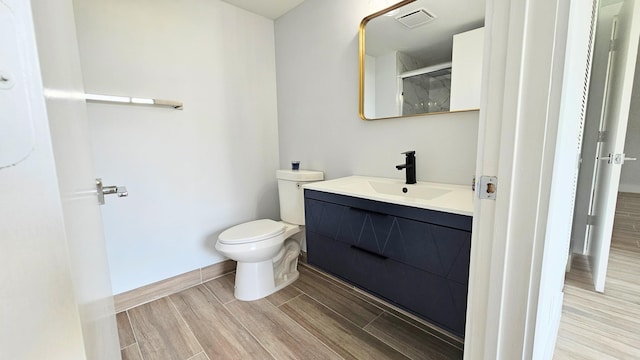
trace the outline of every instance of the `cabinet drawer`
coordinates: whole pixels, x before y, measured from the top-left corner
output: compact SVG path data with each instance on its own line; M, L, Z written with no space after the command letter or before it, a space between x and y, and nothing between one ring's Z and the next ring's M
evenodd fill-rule
M345 206L312 199L306 199L307 229L311 231L336 241L355 246L362 249L458 282L467 283L468 273L469 252L464 249L470 248L471 232L395 216Z
M466 285L458 284L452 287L451 282L442 277L434 275L359 248L355 246L342 243L312 232L307 232L308 258L309 263L417 315L454 333L462 336L464 332L464 325L466 310Z
M447 227L468 231L470 232L472 228L472 217L464 215L454 214L437 211L394 204L330 193L305 189L305 201L312 200L344 206L371 212L385 214Z
M421 317L464 338L464 329L466 313L467 284L458 284L441 277L428 273L407 265L402 265L402 275L396 279L400 291L394 294L395 303Z
M389 295L400 291L400 285L396 280L401 275L391 260L345 243L339 242L312 232L307 233L308 262L334 275L388 300L394 301Z

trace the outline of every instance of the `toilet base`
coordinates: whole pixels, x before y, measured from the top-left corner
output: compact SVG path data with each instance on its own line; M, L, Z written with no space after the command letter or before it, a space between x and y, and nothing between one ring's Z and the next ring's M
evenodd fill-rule
M270 259L266 261L254 263L238 262L236 267L236 271L234 295L235 298L242 301L251 301L263 298L289 285L299 278L299 273L297 270L298 256L300 252L300 247L296 240L290 239L286 240L282 250L274 259Z

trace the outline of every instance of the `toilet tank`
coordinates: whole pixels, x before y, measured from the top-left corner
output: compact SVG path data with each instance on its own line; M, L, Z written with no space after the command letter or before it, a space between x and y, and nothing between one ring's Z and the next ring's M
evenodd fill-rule
M280 207L280 215L282 220L288 223L299 225L304 225L304 192L302 187L304 184L323 180L323 172L307 170L277 170L276 175L278 182L278 187Z

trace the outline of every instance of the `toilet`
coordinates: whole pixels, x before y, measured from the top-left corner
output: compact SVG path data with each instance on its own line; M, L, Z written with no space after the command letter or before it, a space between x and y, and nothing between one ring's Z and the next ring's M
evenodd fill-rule
M287 286L298 278L297 264L300 251L299 241L290 237L302 231L304 223L304 194L302 186L306 183L314 182L323 180L323 173L319 171L301 170L277 170L276 175L278 182L281 221L276 221L269 219L261 219L240 224L232 227L222 232L216 241L215 248L219 253L237 262L234 295L238 300L249 301L256 300L267 296Z

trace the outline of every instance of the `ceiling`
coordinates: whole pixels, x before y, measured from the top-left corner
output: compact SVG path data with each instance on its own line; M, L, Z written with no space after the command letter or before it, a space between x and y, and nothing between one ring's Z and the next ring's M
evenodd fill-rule
M483 26L485 10L485 0L418 0L404 6L391 16L380 16L371 20L366 26L366 54L374 56L378 56L390 53L392 51L399 51L421 60L425 66L437 64L451 60L453 35ZM396 18L413 12L418 9L425 9L437 18L432 22L412 28L408 28L399 23Z
M286 13L303 2L305 0L221 0L225 2L246 10L271 19L275 19Z

